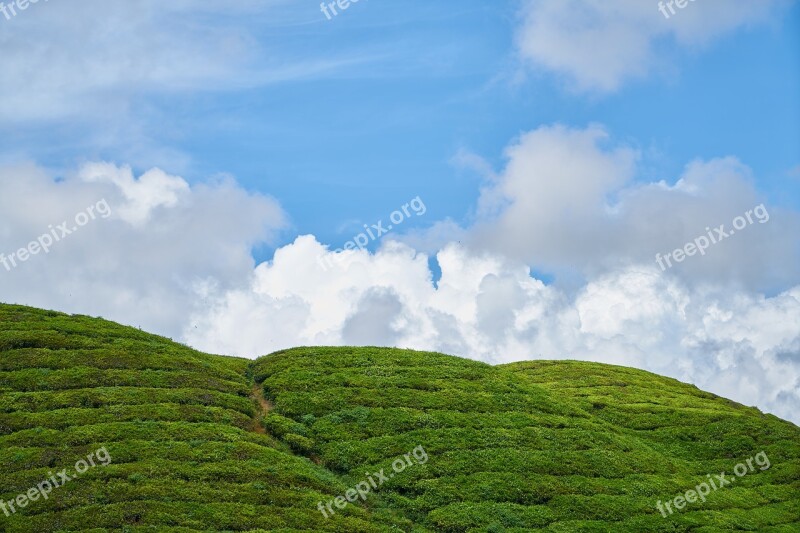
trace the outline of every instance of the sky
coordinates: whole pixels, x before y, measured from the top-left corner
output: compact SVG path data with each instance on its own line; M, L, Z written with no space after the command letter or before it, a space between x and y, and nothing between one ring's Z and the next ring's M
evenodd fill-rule
M201 350L250 358L298 345L378 345L438 351L497 364L529 359L578 359L631 366L666 375L800 423L800 21L800 3L786 0L697 0L684 5L637 0L540 0L435 2L363 0L323 10L317 1L245 0L234 3L138 0L28 3L25 9L5 0L0 12L0 301L107 318L169 337Z

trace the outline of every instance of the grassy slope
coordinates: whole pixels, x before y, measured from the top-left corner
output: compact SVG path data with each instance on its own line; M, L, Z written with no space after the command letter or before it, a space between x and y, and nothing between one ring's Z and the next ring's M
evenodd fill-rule
M309 440L309 454L319 454L325 467L356 482L364 472L388 467L391 460L420 444L430 455L428 463L407 469L381 490L381 504L401 511L417 523L439 531L548 529L554 531L706 531L724 530L797 531L800 526L800 428L703 392L694 387L637 370L589 363L533 362L498 367L436 354L380 349L302 348L272 355L257 362L254 374L276 406L266 420L283 415L298 423L295 433ZM771 469L743 477L735 487L716 490L704 504L697 503L665 520L654 508L656 499L668 500L705 480L706 474L726 471L763 450L772 461Z
M529 362L497 367L444 355L372 348L303 348L277 353L254 362L203 354L152 335L99 320L0 304L0 498L8 500L103 445L114 459L110 466L96 468L9 519L0 512L0 531L96 530L158 526L160 531L225 530L279 530L382 531L386 530L499 531L542 529L556 531L713 531L731 530L796 531L800 528L800 428L672 380L631 369L586 363ZM420 444L426 448L430 460L395 476L363 504L351 505L328 521L315 509L318 500L330 500L358 482ZM671 498L762 450L767 452L773 467L750 475L665 520L653 507L655 500ZM265 417L253 388L255 380L274 407Z
M137 330L86 317L74 317L13 306L0 306L0 496L8 501L48 477L46 473L68 467L104 445L113 459L112 465L90 469L84 476L54 491L48 501L38 500L10 519L0 513L0 531L48 531L131 526L169 526L176 531L305 528L337 530L377 530L381 520L362 510L327 521L313 508L318 500L340 493L342 483L328 471L295 454L275 438L252 430L260 412L251 395L248 360L206 355Z

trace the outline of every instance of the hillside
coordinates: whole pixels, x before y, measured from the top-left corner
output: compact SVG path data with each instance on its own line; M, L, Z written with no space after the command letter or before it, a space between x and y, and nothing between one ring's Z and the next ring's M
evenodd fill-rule
M588 363L541 361L496 366L439 354L376 348L300 348L271 354L256 361L204 354L165 339L97 319L0 304L0 499L7 504L81 459L93 458L98 464L39 499L0 516L0 531L304 531L697 531L797 531L800 527L800 427L672 380L633 369ZM732 483L664 517L655 503L667 501L753 457L759 463Z

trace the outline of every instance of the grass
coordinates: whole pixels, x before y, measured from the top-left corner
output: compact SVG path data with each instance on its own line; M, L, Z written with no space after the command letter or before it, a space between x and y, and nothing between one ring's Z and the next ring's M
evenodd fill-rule
M0 304L0 499L8 501L103 446L114 459L110 465L93 469L8 518L0 511L0 531L437 531L796 531L800 529L800 427L676 381L634 369L590 363L539 361L496 366L439 354L379 348L299 348L271 354L256 361L204 354L165 339L93 318ZM771 468L756 471L665 518L654 508L657 500L667 501L762 451L769 456ZM430 459L393 476L366 498L325 519L317 508L381 469L391 473L392 461L421 445Z

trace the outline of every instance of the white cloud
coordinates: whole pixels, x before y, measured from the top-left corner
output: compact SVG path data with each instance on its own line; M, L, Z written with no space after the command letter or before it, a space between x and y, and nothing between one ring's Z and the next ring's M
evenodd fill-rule
M117 186L127 202L119 207L117 211L120 218L134 225L140 225L147 221L152 210L160 206L173 207L178 204L180 196L190 194L190 188L187 182L178 177L168 175L159 169L153 169L136 179L131 168L127 166L121 168L109 163L91 163L84 166L79 173L79 178L87 182L110 182Z
M139 167L159 166L182 172L191 167L192 157L180 146L188 129L207 126L196 112L198 104L213 113L208 98L288 82L330 76L373 60L373 52L336 50L308 55L302 25L315 10L306 10L287 0L239 0L235 2L210 2L199 0L128 0L121 2L82 0L78 2L38 2L8 21L0 13L0 95L0 131L7 141L0 161L14 163L32 158L36 160L70 160L76 153L82 158L121 158ZM214 127L225 126L230 115L213 120Z
M517 35L518 52L523 59L538 68L557 73L566 79L573 88L580 91L613 92L629 80L643 77L655 69L669 67L668 59L660 52L673 50L668 44L673 43L680 49L702 46L736 29L757 24L777 13L777 8L786 4L786 0L703 0L688 3L684 9L675 8L676 13L667 18L658 10L658 1L624 0L526 0L521 11L521 22Z
M51 120L66 117L83 120L90 118L109 120L126 113L144 95L251 88L271 83L315 75L346 63L341 60L288 61L260 39L258 28L280 26L296 19L286 0L244 0L233 3L205 2L197 0L108 2L100 0L83 0L80 4L52 2L35 5L8 21L3 20L0 90L4 96L0 101L0 119L7 121Z
M51 119L62 116L85 116L86 112L124 111L135 91L153 89L163 91L214 86L221 80L228 80L252 58L251 40L247 34L222 25L216 28L199 22L201 14L220 15L221 10L215 3L211 10L193 2L159 2L143 0L121 3L86 0L79 5L56 2L36 5L4 24L3 53L0 57L0 66L4 73L0 85L5 97L0 104L0 116L5 120ZM175 24L164 24L169 19Z
M42 170L29 166L0 169L0 253L11 254L62 222L74 220L75 215L105 199L112 211L110 218L94 220L52 247L50 253L35 255L9 272L0 265L0 294L3 301L102 316L163 334L176 336L185 325L186 317L196 305L203 305L201 287L216 287L221 290L246 283L254 267L252 247L271 238L286 222L280 206L270 198L245 192L230 180L221 180L189 187L183 179L153 169L135 180L128 168L105 164L89 164L65 180L55 181Z
M637 152L629 147L613 145L607 132L597 125L581 130L552 125L524 134L506 152L507 166L487 183L480 196L481 217L471 230L470 246L480 250L488 250L523 261L543 270L561 274L575 272L586 277L632 264L654 264L656 254L667 254L724 223L730 231L733 219L765 201L755 188L751 170L733 157L691 162L673 185L664 181L648 183L637 180ZM796 237L800 232L799 214L769 207L769 221L763 224L751 214L754 223L738 234L710 247L705 256L690 257L673 270L686 279L698 281L721 281L741 283L752 289L771 290L793 284L800 276Z

